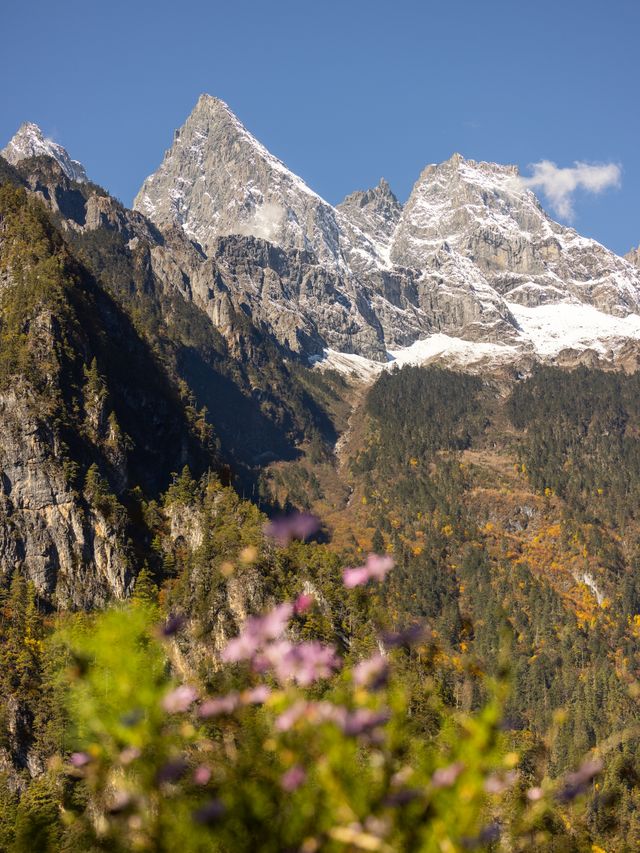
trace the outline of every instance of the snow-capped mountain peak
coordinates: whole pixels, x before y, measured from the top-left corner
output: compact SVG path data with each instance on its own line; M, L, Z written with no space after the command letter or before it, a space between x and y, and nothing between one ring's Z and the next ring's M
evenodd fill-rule
M363 243L361 233L370 245L362 245L359 259L370 264L380 264L389 267L389 255L392 238L401 216L402 206L392 191L387 181L382 177L377 186L365 191L356 191L347 196L336 208L341 216L340 220L343 231L349 232L349 241L342 241L353 244L352 249ZM352 250L351 254L355 261L357 257Z
M471 260L495 290L511 302L529 306L561 301L571 301L594 305L599 310L621 316L640 310L640 279L637 268L593 240L582 237L573 229L559 224L546 214L533 192L525 186L516 167L466 160L457 153L445 163L427 166L413 188L394 236L391 257L393 263L424 269L435 251L442 246Z
M202 95L184 125L175 134L173 143L158 170L146 180L134 202L134 207L161 225L177 223L207 251L219 236L233 234L257 236L283 248L312 251L323 263L336 267L342 265L338 227L334 208L322 199L259 142L244 126L223 101L209 95Z
M88 180L86 172L82 164L72 159L64 148L50 139L46 138L38 125L30 122L24 122L9 143L0 153L7 161L14 165L23 160L31 157L44 156L51 157L56 160L60 167L70 180L78 182L84 182Z

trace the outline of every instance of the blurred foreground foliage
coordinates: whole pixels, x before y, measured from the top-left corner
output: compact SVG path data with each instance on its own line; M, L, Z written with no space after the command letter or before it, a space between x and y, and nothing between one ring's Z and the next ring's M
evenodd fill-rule
M603 764L594 752L574 774L533 784L511 731L505 730L503 713L509 690L508 663L502 660L499 678L484 681L487 702L474 713L446 707L439 693L434 665L441 650L429 630L414 627L401 634L380 631L377 650L357 662L339 661L332 646L304 639L317 614L317 602L306 594L249 620L239 635L211 657L205 684L182 653L189 641L189 625L182 617L164 615L145 589L129 603L99 614L65 617L47 642L65 685L63 693L66 752L52 755L45 773L16 804L9 796L0 821L0 843L9 851L100 850L116 851L369 850L593 850L585 819L584 795L592 793ZM362 587L375 595L376 583ZM420 671L420 680L411 680L411 671Z

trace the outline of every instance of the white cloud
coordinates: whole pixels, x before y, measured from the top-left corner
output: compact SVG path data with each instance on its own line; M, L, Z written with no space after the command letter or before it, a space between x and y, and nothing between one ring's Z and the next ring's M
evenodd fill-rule
M253 214L243 223L237 229L237 233L254 236L263 239L267 241L276 243L281 236L281 231L284 225L286 217L286 210L276 203L267 202L255 208Z
M530 165L533 174L529 177L523 177L522 181L525 186L542 191L553 210L564 219L571 219L573 215L573 193L579 188L597 194L609 187L616 187L620 185L621 177L621 167L613 163L598 165L576 161L574 167L560 168L552 161L544 160Z

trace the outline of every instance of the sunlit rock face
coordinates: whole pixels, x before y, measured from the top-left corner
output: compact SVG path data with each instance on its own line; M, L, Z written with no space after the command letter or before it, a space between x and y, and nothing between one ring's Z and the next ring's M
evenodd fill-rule
M313 355L324 348L385 360L386 353L441 333L467 341L515 346L524 353L536 356L537 345L517 318L518 311L561 303L591 308L621 318L640 312L640 272L632 257L624 259L550 218L521 178L516 167L466 160L457 153L444 163L426 166L403 207L383 179L374 189L354 192L336 207L330 206L256 140L222 101L204 94L175 138L159 169L146 180L133 206L163 229L178 226L189 239L197 243L230 288L229 297L290 348Z

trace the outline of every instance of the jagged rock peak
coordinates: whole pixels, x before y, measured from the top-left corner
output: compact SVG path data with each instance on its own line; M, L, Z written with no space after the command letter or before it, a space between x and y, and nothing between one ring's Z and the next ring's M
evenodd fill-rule
M39 126L30 122L24 122L9 143L0 153L8 162L14 165L27 158L41 156L47 156L55 159L63 171L70 180L78 182L85 182L89 179L83 166L79 161L73 160L62 146L45 137Z
M395 233L391 253L391 263L425 269L433 254L444 249L454 257L463 256L472 262L494 290L510 302L532 307L550 302L573 301L591 305L606 313L623 316L640 310L640 277L637 269L593 240L582 237L573 229L561 225L550 218L520 176L517 166L473 161L456 154L446 162L426 167L412 190Z
M376 187L363 191L356 191L347 196L336 208L340 216L340 223L344 236L343 242L347 256L352 267L363 269L372 265L381 265L388 266L390 242L401 216L402 206L392 191L387 181L383 177Z
M632 249L624 255L624 258L630 263L639 268L640 268L640 246Z
M338 209L348 206L359 207L365 207L369 205L374 205L377 209L387 205L400 211L403 208L385 178L381 178L377 186L364 191L360 190L354 192L350 194L338 205Z
M134 207L162 227L177 224L207 251L212 251L217 237L233 234L258 237L286 249L310 250L324 263L337 267L342 263L335 210L265 148L244 126L223 101L209 95L202 95L184 125L175 133L173 142L158 170L146 180L134 202Z

